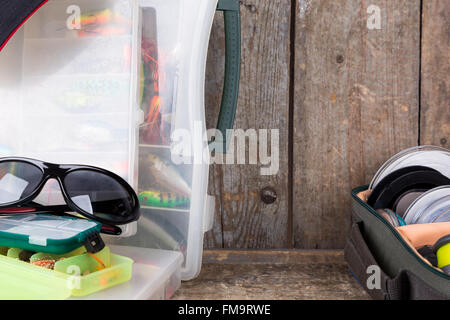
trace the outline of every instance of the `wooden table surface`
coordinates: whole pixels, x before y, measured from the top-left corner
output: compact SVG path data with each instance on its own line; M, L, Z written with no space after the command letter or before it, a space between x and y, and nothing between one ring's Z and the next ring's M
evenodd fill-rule
M202 271L195 280L183 282L180 289L173 298L180 300L231 300L235 299L276 300L283 300L362 299L370 298L351 275L344 259L342 251L296 251L292 250L284 251L208 250L204 254Z

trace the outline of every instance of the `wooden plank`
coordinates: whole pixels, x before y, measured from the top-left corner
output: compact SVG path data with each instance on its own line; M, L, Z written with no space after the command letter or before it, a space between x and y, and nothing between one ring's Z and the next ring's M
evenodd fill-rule
M439 145L450 149L450 41L450 7L448 2L436 0L423 1L422 65L421 84L421 143L426 144Z
M175 294L174 299L179 300L183 299L190 300L244 300L248 299L259 300L281 300L285 299L294 300L318 300L329 299L334 300L371 299L351 275L342 255L338 256L334 253L327 259L320 261L314 260L297 264L293 263L277 263L277 259L285 253L281 252L273 252L265 254L268 258L266 263L239 262L235 264L231 263L205 263L198 278L192 281L182 283L180 290ZM243 251L242 257L257 257L261 252ZM223 252L206 252L203 260L208 261L207 256L221 256ZM297 255L293 252L292 256Z
M338 1L319 0L313 1L302 0L297 3L295 58L294 167L294 236L296 248L321 248L326 249L343 248L350 229L351 205L350 192L353 187L368 183L378 167L393 154L416 144L418 140L418 95L420 43L420 0L406 0L392 1L382 0L366 1L360 0ZM381 30L369 30L367 26L367 9L372 3L381 9Z
M343 261L344 253L340 250L250 250L205 250L203 256L203 262L207 264L217 263L222 264L283 264L285 265L292 264L333 263L340 263Z
M290 246L288 219L288 121L289 99L289 63L290 59L289 42L291 0L241 0L242 27L242 65L240 93L235 128L246 129L280 129L280 169L278 174L273 176L260 176L261 165L216 165L211 168L210 193L216 196L216 223L213 231L207 234L205 241L205 247L246 248L281 248ZM216 125L222 87L224 44L222 19L215 20L208 60L206 101L208 125L212 129ZM267 186L271 187L278 193L277 201L269 206L260 200L260 190Z

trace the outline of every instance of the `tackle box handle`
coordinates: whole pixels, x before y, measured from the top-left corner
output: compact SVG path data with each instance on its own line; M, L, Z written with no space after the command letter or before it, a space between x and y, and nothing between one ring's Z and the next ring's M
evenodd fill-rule
M240 81L241 45L241 29L240 6L239 0L219 0L217 10L224 12L225 40L225 65L224 84L221 104L217 128L222 133L223 139L223 152L226 153L230 138L227 135L227 129L233 129L238 99Z

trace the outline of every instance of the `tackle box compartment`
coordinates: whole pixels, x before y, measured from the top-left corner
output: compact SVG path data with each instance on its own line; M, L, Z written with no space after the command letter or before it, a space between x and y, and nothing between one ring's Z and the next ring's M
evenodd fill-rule
M134 262L132 269L132 277L129 281L103 291L100 291L85 297L74 297L71 299L96 300L166 300L171 298L179 288L181 284L181 268L183 261L183 257L180 252L154 249L144 249L135 247L115 246L111 246L111 252L132 258Z
M82 276L75 274L71 275L51 270L22 261L1 255L0 256L0 299L4 300L21 299L19 300L36 299L66 299L72 296L86 296L95 292L106 289L127 281L131 278L133 261L129 258L113 254L111 256L111 267Z

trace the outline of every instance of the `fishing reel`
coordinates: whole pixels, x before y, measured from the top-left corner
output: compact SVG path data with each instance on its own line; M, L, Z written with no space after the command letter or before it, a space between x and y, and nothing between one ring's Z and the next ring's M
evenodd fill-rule
M406 211L404 216L406 224L419 224L443 222L450 222L450 185L439 187L430 190L421 195L416 199L413 202Z
M378 170L369 187L371 191L367 203L375 209L389 222L396 227L408 224L418 224L450 221L450 150L432 146L410 148L400 153L391 158Z

